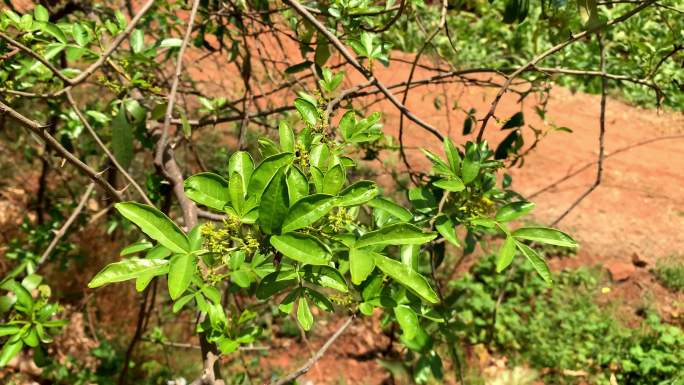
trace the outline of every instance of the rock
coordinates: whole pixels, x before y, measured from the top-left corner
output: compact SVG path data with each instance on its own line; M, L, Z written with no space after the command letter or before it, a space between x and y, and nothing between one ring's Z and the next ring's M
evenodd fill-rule
M622 261L613 260L606 263L604 267L608 270L613 281L619 282L628 280L632 275L636 273L636 268L634 264Z

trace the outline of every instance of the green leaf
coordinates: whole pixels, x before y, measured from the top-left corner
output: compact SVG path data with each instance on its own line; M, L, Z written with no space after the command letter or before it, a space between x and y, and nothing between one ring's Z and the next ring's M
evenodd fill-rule
M324 176L322 172L319 168L313 166L311 167L310 167L309 171L311 175L311 181L312 181L315 188L315 191L320 192L322 193Z
M345 140L349 140L353 136L356 123L356 113L352 110L348 110L343 116L338 124L338 128L342 136Z
M56 39L63 44L67 44L68 42L66 36L59 26L49 22L44 22L41 26L41 30L46 33L52 36Z
M288 212L289 202L287 186L284 175L284 168L280 168L274 176L266 188L262 196L258 211L259 213L258 222L262 230L267 234L279 233L284 220Z
M222 177L216 174L208 172L204 172L192 176L186 179L184 183L185 194L191 199L197 203L201 204L219 211L223 211L225 205L229 202L230 198L229 182Z
M333 312L334 310L333 304L322 294L310 288L304 288L305 292L309 297L312 302L318 307L323 310L329 312Z
M454 173L458 173L459 169L460 169L461 159L458 151L449 137L445 137L444 142L444 148L450 168Z
M292 207L295 203L299 200L308 195L309 195L309 182L301 171L296 167L290 167L287 173L286 181L288 189L289 202Z
M147 259L164 259L171 255L172 254L171 250L170 250L163 246L159 244L149 249L145 255L146 260Z
M285 121L281 121L279 125L279 129L280 145L282 150L286 152L290 152L295 153L295 137L293 131Z
M344 293L348 292L347 283L339 271L329 266L306 266L304 269L306 279L315 284L322 287L331 288Z
M176 300L186 291L190 284L196 269L197 261L197 257L192 254L177 254L171 258L169 266L168 281L168 288L171 299Z
M358 285L365 281L366 279L375 268L375 258L380 254L365 249L351 248L349 251L349 264L352 283Z
M509 266L512 262L515 255L516 249L516 243L514 238L510 235L506 237L506 238L498 252L496 262L496 269L497 273L501 272Z
M306 100L302 98L297 98L294 102L295 107L306 124L311 127L315 127L319 118L317 109L313 104Z
M145 234L173 252L178 253L185 253L190 251L189 241L187 237L179 227L169 218L155 208L150 206L134 202L122 202L115 205L120 214L138 226Z
M425 156L430 160L433 165L433 171L437 174L449 176L455 176L453 171L450 168L448 164L443 161L440 157L430 151L425 149L421 149Z
M49 21L49 12L43 5L39 4L34 8L34 19L38 21L46 22Z
M17 334L20 330L21 332L21 327L16 325L0 325L0 337Z
M144 35L143 31L139 29L135 29L131 34L130 39L130 46L134 53L140 53L144 48Z
M127 119L124 107L121 105L115 117L111 122L112 139L112 148L114 156L125 170L129 167L134 156L134 151L133 140L134 142L133 128Z
M524 120L524 116L523 112L517 112L506 121L507 122L503 125L502 130L507 129L519 127L523 126L525 124Z
M323 171L328 169L328 164L330 156L330 151L328 147L325 143L320 143L312 148L309 155L310 163L313 166Z
M270 244L277 250L287 257L294 260L305 264L318 265L327 265L331 258L331 254L327 247L316 238L311 235L296 233L288 233L281 235L275 235L270 237Z
M434 210L438 208L438 204L434 195L428 188L424 187L417 187L409 189L408 193L408 197L413 209L421 213L427 214Z
M323 190L322 192L327 194L336 195L340 190L345 183L345 170L341 164L337 164L329 169L325 174L323 181Z
M419 228L411 224L405 223L396 223L384 227L378 230L369 232L360 237L354 246L358 248L379 245L394 245L417 244L422 244L430 241L436 237L436 233L428 233L424 232Z
M339 193L339 197L336 202L337 205L342 207L357 206L368 202L376 197L379 193L379 191L376 183L371 181L363 180L355 183L347 187Z
M433 181L433 185L447 191L454 192L459 192L464 190L465 186L463 182L460 178L456 177L451 177L447 179L441 179L434 182Z
M246 189L242 182L242 177L238 173L234 173L230 176L229 189L229 199L231 207L233 208L238 216L244 214L245 204L245 199Z
M34 303L31 293L23 286L13 279L12 279L3 283L2 288L3 289L10 291L15 294L16 300L16 305L22 307L25 313L30 313L33 307Z
M401 206L385 198L377 197L368 202L368 206L385 211L398 219L402 221L409 221L414 217L408 210Z
M312 224L322 217L329 213L335 205L336 201L333 196L324 194L314 194L305 197L296 202L290 209L284 220L282 228L282 232L288 232L303 228Z
M506 222L511 221L520 217L524 215L530 211L535 207L534 203L526 201L522 201L516 202L509 203L501 207L497 212L496 216L496 220L502 222Z
M202 234L201 232L203 224L198 224L189 231L188 236L189 243L190 247L190 250L194 252L202 250Z
M438 303L439 299L437 295L430 286L426 278L408 266L400 262L378 254L375 258L375 264L381 271L396 281L409 289L425 300L432 303Z
M286 314L291 314L294 307L294 304L300 293L304 289L298 288L289 292L288 294L281 302L278 306L278 309L282 312Z
M455 225L451 219L445 214L441 214L436 217L435 222L435 227L438 232L449 242L457 247L461 247L460 241L456 235L455 229Z
M296 64L293 65L286 68L284 72L288 74L292 74L300 72L305 70L311 67L312 63L311 61L306 60L306 61Z
M265 276L260 282L255 294L258 299L266 299L287 288L296 284L298 275L296 271L283 269L283 270L273 272Z
M34 22L32 14L26 13L26 14L22 15L20 20L19 27L21 29L25 31L31 31L33 26L34 26Z
M30 292L37 288L39 286L43 279L41 275L35 274L29 274L21 281L21 285L25 288Z
M161 41L160 46L162 48L173 48L180 47L182 44L182 39L178 38L166 38Z
M243 190L243 196L247 195L247 190L254 168L254 163L249 153L244 151L237 151L231 155L227 169L228 169L229 180L235 173L239 174L242 182Z
M194 294L188 294L184 296L175 301L172 308L173 313L178 313L186 304L192 300L195 296Z
M84 47L89 43L89 36L87 30L79 23L75 23L73 26L72 31L72 35L75 41L79 46Z
M417 314L409 307L404 305L400 305L394 308L394 313L397 320L402 330L404 339L411 340L415 337L417 332L420 327L420 323Z
M479 174L480 168L481 166L479 161L473 160L467 157L463 160L461 170L462 182L467 185L477 178Z
M525 228L520 228L512 232L512 235L517 239L523 239L546 244L573 248L578 246L575 240L565 233L555 229L542 227L523 227Z
M266 158L258 166L250 176L248 191L249 195L255 195L260 198L266 187L280 168L291 163L294 158L293 153L279 153Z
M135 287L137 292L143 292L150 282L155 278L155 274L142 274L144 275L138 276L135 280Z
M158 275L165 274L168 269L168 260L162 259L145 259L134 258L112 263L108 265L93 278L88 284L88 288L94 288L111 283L124 281L136 278L145 275Z
M318 35L316 48L315 51L314 60L317 65L321 67L326 63L331 54L328 40L320 33Z
M5 367L13 357L19 353L23 347L24 343L20 338L16 340L8 340L3 347L2 351L0 351L0 367Z
M300 325L305 331L309 331L311 329L314 320L307 301L305 297L300 297L297 308L297 319Z
M519 130L514 130L501 141L497 147L495 153L495 160L503 160L508 158L510 153L516 153L522 145L522 137Z
M542 257L538 255L536 251L531 248L523 243L516 241L515 240L515 244L518 249L527 259L531 263L533 267L543 280L548 284L552 284L552 278L551 273L548 266Z

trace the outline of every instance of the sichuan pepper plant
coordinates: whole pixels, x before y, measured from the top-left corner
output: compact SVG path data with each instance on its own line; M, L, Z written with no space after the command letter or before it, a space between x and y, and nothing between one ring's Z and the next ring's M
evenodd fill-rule
M114 205L121 215L137 225L148 239L123 248L121 261L110 264L91 280L90 288L135 279L136 290L143 291L153 279L165 278L173 312L190 311L199 313L203 321L195 328L224 354L235 352L241 345L254 343L260 336L257 308L262 301L273 302L283 315L293 314L304 331L310 330L315 322L311 308L351 315L371 315L379 308L387 322L398 322L402 342L431 365L433 375L440 376L441 360L432 340L447 342L451 335L439 336L438 330L448 330L451 318L432 279L431 269L450 269L444 261L444 248L438 246L445 241L457 246L496 231L505 236L498 258L498 271L506 269L517 253L526 258L549 284L551 276L544 260L529 246L530 242L576 248L573 238L555 229L539 227L510 228L507 223L524 215L534 207L511 191L497 187L496 173L502 166L485 144L467 143L464 149L457 149L449 139L444 141L446 160L426 151L435 168L429 182L408 192L408 206L383 195L375 180L349 180L357 163L347 155L347 148L357 148L358 143L378 141L380 135L376 117L357 119L353 110L345 113L340 123L340 139L330 134L313 103L300 97L294 103L303 121L297 134L286 122L279 123L279 143L262 141L260 160L243 150L232 154L223 174L203 172L185 179L185 193L198 204L224 216L219 222L205 222L187 231L154 207L130 201ZM244 308L226 307L226 295L238 295L254 300ZM462 241L456 231L461 226L469 232Z

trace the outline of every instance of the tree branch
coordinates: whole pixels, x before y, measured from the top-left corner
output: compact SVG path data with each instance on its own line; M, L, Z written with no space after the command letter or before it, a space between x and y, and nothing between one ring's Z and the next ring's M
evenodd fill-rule
M64 236L77 217L78 217L85 206L95 186L95 182L91 182L82 196L80 201L77 206L69 217L58 231L56 231L54 237L37 262L37 270L43 265L58 243Z
M555 220L552 222L551 226L554 227L561 221L590 194L600 185L602 179L604 158L605 154L605 118L606 110L607 88L607 77L602 76L601 99L600 106L599 129L599 149L596 178L593 184ZM598 41L600 53L600 72L605 75L606 59L605 47L602 34L598 34Z
M552 47L535 57L508 76L506 81L495 97L488 112L482 120L482 124L477 135L477 142L481 142L488 122L494 115L499 102L502 97L508 89L515 78L547 57L561 50L567 46L588 36L593 33L599 32L614 25L624 21L656 2L656 0L646 0L638 6L618 17L606 23L595 26L584 31L573 35L567 40Z
M269 385L284 385L289 383L308 372L322 357L334 342L342 335L355 319L355 315L351 315L340 327L324 344L304 365L287 375L277 380L272 381Z
M443 135L436 128L420 119L395 97L393 93L381 82L373 76L371 72L363 66L354 58L341 41L322 24L304 7L300 3L295 0L284 0L285 3L291 6L298 13L314 26L319 32L325 36L336 49L340 52L347 62L377 87L390 101L394 105L410 119L421 127L425 129L441 140L443 140Z
M175 72L170 92L168 96L166 113L162 129L162 133L160 139L160 143L157 147L155 157L155 164L161 167L163 160L163 156L166 149L168 138L168 132L171 122L177 89L183 66L182 62L184 53L187 47L192 31L192 29L199 5L200 0L194 0L187 27L177 58Z
M0 113L9 115L42 139L47 145L53 149L80 171L100 186L116 201L122 201L122 193L117 190L102 177L101 173L97 172L63 147L60 142L51 135L45 130L45 126L24 116L0 101Z
M70 91L66 91L67 99L77 115L86 128L87 130L115 167L137 191L146 204L153 206L154 205L149 199L144 191L138 183L133 178L121 165L116 158L102 141L78 107Z

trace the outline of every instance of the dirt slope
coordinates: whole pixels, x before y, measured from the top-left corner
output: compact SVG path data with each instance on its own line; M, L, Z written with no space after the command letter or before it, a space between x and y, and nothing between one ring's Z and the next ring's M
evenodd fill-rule
M649 262L660 257L680 253L680 247L684 242L684 171L684 116L679 113L645 110L610 98L607 104L606 125L606 154L621 150L605 160L603 183L560 223L561 228L573 234L582 244L582 254L594 261L603 261L617 258L629 260L634 252ZM600 96L573 93L559 86L552 91L545 123L534 112L532 99L520 106L515 95L504 96L495 116L503 121L516 112L523 110L527 124L543 130L554 124L572 129L573 133L554 132L548 135L526 159L524 167L512 170L515 188L526 196L533 194L586 165L595 161L598 153L599 109ZM443 102L445 89L451 104L457 100L463 109L475 108L481 118L497 90L448 85L425 87L412 91L407 104L410 109L446 134L451 126L451 136L458 144L467 140L460 134L465 114L460 111L449 111L451 121L447 120L445 105L438 111L434 105L434 98L439 97ZM538 206L533 214L539 223L551 223L594 182L597 167L591 166L577 175L533 198ZM429 133L414 125L408 125L406 141L414 167L425 168L430 166L416 147L426 147L441 151L440 145ZM375 106L385 114L387 131L397 135L399 112L385 101ZM392 71L381 71L380 76L387 84L405 80L410 66L392 63ZM500 124L491 120L485 137L496 145L508 133L499 131ZM428 77L428 71L418 70L414 78ZM526 129L527 143L532 142L532 132ZM466 138L475 139L473 133Z

